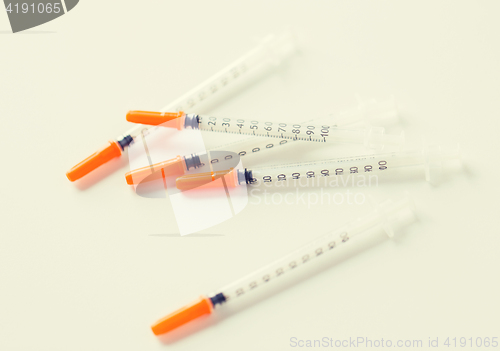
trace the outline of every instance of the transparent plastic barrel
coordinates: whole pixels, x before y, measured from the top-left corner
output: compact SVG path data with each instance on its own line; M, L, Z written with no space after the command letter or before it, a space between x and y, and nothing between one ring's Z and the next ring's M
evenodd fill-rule
M386 135L383 128L357 129L338 128L325 124L295 124L280 122L282 123L266 121L235 119L210 116L186 115L186 125L192 126L197 129L204 131L217 132L229 134L274 138L283 140L317 142L324 143L357 143L372 146L387 144L393 144L400 145L404 140L403 134L399 135ZM197 124L192 121L197 119Z
M333 176L370 174L384 172L391 172L391 170L396 168L423 164L424 159L421 151L412 151L408 152L398 152L350 157L346 157L314 162L309 162L285 164L277 166L265 167L252 169L253 183L277 182L291 180L301 180L305 178L312 178Z

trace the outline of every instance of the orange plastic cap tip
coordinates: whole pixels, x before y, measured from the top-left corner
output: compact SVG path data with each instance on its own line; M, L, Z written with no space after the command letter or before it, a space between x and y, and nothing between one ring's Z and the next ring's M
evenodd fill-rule
M125 175L126 181L128 185L132 185L134 184L133 179L133 177L132 172L127 172Z
M181 111L173 113L169 112L164 112L142 111L129 111L126 116L127 121L134 123L149 125L160 125L167 122L171 121L184 116L184 112Z
M121 156L121 150L117 143L113 141L109 141L109 145L98 151L93 154L69 170L66 175L69 180L73 182L81 178L102 165L113 159L113 158Z
M166 333L174 329L199 317L212 312L212 303L207 297L201 296L199 299L192 303L183 307L180 309L170 314L156 322L151 328L154 334L158 335Z

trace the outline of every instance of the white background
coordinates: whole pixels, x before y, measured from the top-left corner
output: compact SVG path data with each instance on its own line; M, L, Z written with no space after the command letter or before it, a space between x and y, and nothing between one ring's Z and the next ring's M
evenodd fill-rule
M0 12L0 103L2 162L0 256L0 350L288 350L291 338L305 339L367 337L375 340L422 339L426 347L430 336L442 344L447 337L500 337L498 270L500 266L498 220L500 49L499 3L495 1L244 1L131 1L109 2L85 0L64 16L42 26L12 35L6 14ZM369 189L350 189L377 197L396 196L406 190L412 194L421 220L392 241L382 239L368 249L356 248L297 274L298 284L292 279L255 293L255 297L217 310L212 316L158 339L148 328L154 321L201 295L212 291L336 227L369 211L369 205L328 204L256 205L257 197L235 218L187 237L176 236L177 226L169 200L141 198L125 185L124 174L128 169L126 157L111 163L93 176L74 185L64 177L67 170L106 142L129 128L124 115L130 109L158 110L253 47L255 39L290 25L303 36L302 52L274 73L250 85L204 113L298 122L355 106L355 96L382 98L395 94L402 110L402 126L411 142L427 135L428 139L460 142L465 167L437 188L426 183L419 168L410 176ZM268 155L270 160L248 159L248 165L313 158L303 146ZM330 148L331 157L344 155L343 148ZM347 189L330 189L331 194Z

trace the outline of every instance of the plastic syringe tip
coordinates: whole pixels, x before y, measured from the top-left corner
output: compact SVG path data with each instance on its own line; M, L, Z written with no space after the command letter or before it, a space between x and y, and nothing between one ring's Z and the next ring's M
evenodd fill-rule
M113 141L109 141L109 145L107 145L84 160L70 169L66 174L68 179L73 182L81 178L97 168L113 159L113 158L121 156L121 150L117 143Z
M164 334L176 328L193 320L206 314L210 314L212 312L213 308L212 304L209 298L202 296L197 300L177 310L163 318L159 320L151 326L152 332L156 335Z
M382 226L383 229L390 238L392 238L399 228L415 220L416 218L415 213L415 206L408 193L405 197L395 200L389 199L380 203L375 205L376 213L383 219Z
M427 144L424 140L424 151L423 151L425 162L425 172L426 180L431 183L436 184L441 182L443 174L443 168L453 168L453 166L462 166L460 156L460 149L458 144L452 145L445 145Z
M183 111L173 113L171 112L165 112L143 111L129 111L126 116L127 121L134 123L142 124L147 125L160 125L167 122L172 121L185 115Z

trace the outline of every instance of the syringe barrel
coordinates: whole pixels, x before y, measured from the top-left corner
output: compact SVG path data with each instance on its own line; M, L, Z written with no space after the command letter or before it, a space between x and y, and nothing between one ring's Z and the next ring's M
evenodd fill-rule
M294 180L301 181L328 177L343 176L351 176L368 175L389 172L396 168L411 166L424 165L424 158L421 150L412 151L398 152L359 156L338 158L321 161L286 164L269 167L256 168L252 169L251 174L252 180L248 179L249 183L257 184L266 183L273 183Z
M376 226L380 226L390 237L393 232L393 224L404 225L413 220L412 203L409 198L404 198L395 201L389 200L379 204L375 210L370 214L356 221L352 222L309 243L280 259L275 261L235 282L217 290L217 294L213 294L210 296L221 294L225 297L224 301L232 301L237 297L246 295L256 288L272 281L284 274L292 271L317 257L329 255L337 247L346 243L355 236L359 235Z

